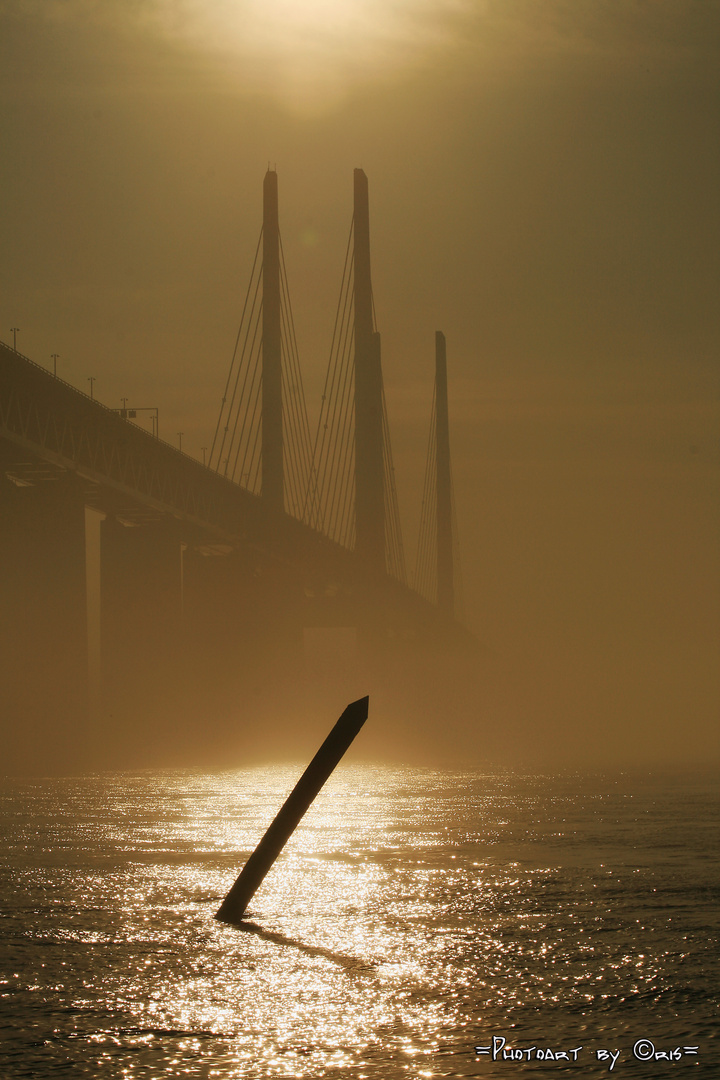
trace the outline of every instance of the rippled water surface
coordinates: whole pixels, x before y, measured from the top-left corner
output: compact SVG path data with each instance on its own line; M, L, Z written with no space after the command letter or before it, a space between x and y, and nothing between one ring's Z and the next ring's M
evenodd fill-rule
M0 951L0 1077L223 1078L516 1076L522 1072L608 1076L612 1059L598 1060L598 1050L620 1051L612 1076L665 1077L693 1067L695 1076L720 1077L718 923L720 870L717 797L709 780L491 774L346 765L329 781L251 904L243 930L214 921L219 903L301 771L299 767L256 768L224 773L181 772L2 782L0 809L4 846ZM492 1047L493 1035L523 1060L495 1060L474 1048ZM672 1057L637 1060L632 1048L642 1038Z

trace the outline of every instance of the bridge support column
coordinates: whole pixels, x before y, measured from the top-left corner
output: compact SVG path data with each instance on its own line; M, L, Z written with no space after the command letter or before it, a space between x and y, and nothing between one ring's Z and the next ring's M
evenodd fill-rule
M205 732L208 754L218 760L238 760L238 754L252 749L253 741L265 731L264 722L273 723L280 709L286 712L301 677L303 640L301 607L302 585L290 569L251 550L214 555L188 550L184 559L185 620L188 654L187 669L194 685L189 695L199 723L206 716L212 719L212 727Z
M0 470L0 672L2 699L0 742L4 769L14 772L45 773L80 769L88 763L88 651L87 634L84 489L73 475L65 473L32 482L24 478L19 486L6 475L7 460Z
M183 694L181 546L178 524L173 518L130 527L109 515L100 526L100 576L102 705L107 751L114 761L152 763L153 758L172 760L172 728Z
M187 549L183 559L184 613L189 668L192 685L189 696L199 716L213 717L216 724L223 726L226 713L238 699L240 686L247 688L258 676L255 654L259 649L258 636L253 633L252 616L258 604L259 585L255 570L255 559L250 552L218 552Z

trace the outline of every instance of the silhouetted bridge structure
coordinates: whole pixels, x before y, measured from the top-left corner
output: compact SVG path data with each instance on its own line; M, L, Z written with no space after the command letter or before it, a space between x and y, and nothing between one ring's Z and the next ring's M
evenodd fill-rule
M276 174L265 178L262 260L256 262L210 458L205 466L92 399L7 346L0 344L0 556L2 569L0 623L7 761L20 767L41 747L43 758L65 758L69 747L91 746L101 725L104 739L153 741L148 727L158 715L156 741L168 744L179 716L237 712L239 693L255 703L282 685L289 694L299 678L303 632L313 628L346 628L356 633L361 662L387 669L418 646L467 643L470 635L456 622L444 337L436 334L436 400L426 484L427 524L419 565L426 596L406 584L382 383L380 341L373 322L366 178L356 169L354 218L318 435L312 446L304 407L278 226Z

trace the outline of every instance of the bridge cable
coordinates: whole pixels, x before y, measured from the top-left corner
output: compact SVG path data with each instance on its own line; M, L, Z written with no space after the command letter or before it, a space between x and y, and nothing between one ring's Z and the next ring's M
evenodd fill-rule
M354 334L351 322L347 319L342 352L339 359L338 393L335 400L331 423L334 427L334 439L329 448L329 453L334 465L333 483L328 495L327 513L329 524L336 539L347 546L347 529L344 523L343 505L347 503L352 481L350 477L354 463L354 409L353 350Z
M285 390L283 416L288 439L283 439L290 508L294 516L302 518L311 465L310 432L293 315L283 248L280 237L281 296L282 372Z
M339 542L343 543L336 503L338 489L342 490L348 452L347 413L347 403L352 391L352 383L350 379L350 359L352 336L352 268L350 263L345 282L345 295L341 298L342 304L339 331L337 338L330 398L328 402L323 433L324 451L325 455L320 476L324 497L323 516L328 534Z
M343 369L342 394L339 404L339 447L337 481L335 497L335 527L341 543L348 547L353 547L355 538L355 498L355 464L354 337L354 322L347 320L346 345L343 357ZM352 291L352 283L348 288Z
M229 428L229 423L232 415L240 374L243 367L249 327L252 323L252 312L256 306L260 279L258 268L258 261L262 240L262 230L261 228L252 267L235 344L214 436L209 457L209 465L212 466L221 426L225 420L221 444L218 448L218 455L215 469L219 472ZM234 372L238 349L243 332L243 326L247 327L238 365L231 400L228 404L228 392ZM252 299L251 313L246 324L246 318L251 295ZM253 292L253 281L256 287ZM257 281L254 280L258 272Z
M245 472L247 453L252 437L255 412L253 407L257 400L261 378L262 327L262 301L254 314L254 321L249 325L246 340L251 340L244 370L243 385L236 409L232 435L226 461L226 472L236 441L237 446L230 478L235 482L240 452L244 453L240 473L240 483ZM256 491L249 481L245 486L250 490ZM242 423L237 433L241 415Z
M338 417L347 413L346 394L347 381L348 341L351 337L352 255L353 224L351 223L344 264L319 418L313 447L311 473L304 516L308 523L338 541L336 516L333 510L333 492L337 478L337 471L343 472L342 444L349 442Z
M316 446L315 468L318 491L319 518L318 526L329 535L333 535L330 524L326 519L326 475L332 461L328 448L331 403L334 397L338 372L337 352L340 348L340 341L344 333L345 321L349 300L349 289L353 227L351 223L341 283L340 295L337 308L325 385L322 399Z
M243 386L243 396L238 404L235 421L235 430L242 410L242 420L231 477L234 482L238 474L238 462L242 451L242 460L240 464L239 483L255 494L259 494L258 470L254 465L261 428L260 417L260 409L262 382L262 305L260 305L254 327L250 357L245 376L245 384L249 381L246 394ZM245 408L241 409L244 401Z
M280 242L282 280L287 311L287 319L291 346L290 353L290 367L295 377L296 394L295 394L297 406L296 413L301 438L300 443L304 462L309 468L310 460L311 437L304 388L301 372L293 312L290 300L290 296L281 237Z

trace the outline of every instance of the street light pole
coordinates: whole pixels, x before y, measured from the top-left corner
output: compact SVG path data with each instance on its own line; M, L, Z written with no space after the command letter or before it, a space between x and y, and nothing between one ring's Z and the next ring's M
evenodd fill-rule
M181 453L182 451L182 438L184 433L182 432L178 432L179 444L179 449Z
M13 347L14 351L17 351L16 346L16 335L18 331L19 333L20 328L16 327L12 327L11 329L10 327L12 334L13 332Z
M91 400L94 400L94 382L96 377L87 377L90 384L90 396Z
M54 353L50 355L53 360L53 373L54 377L57 377L57 360L60 354Z
M154 438L159 438L159 407L128 407L127 403L129 399L121 396L122 408L111 410L117 413L124 419L135 421L136 414L148 412L151 414L152 434Z

